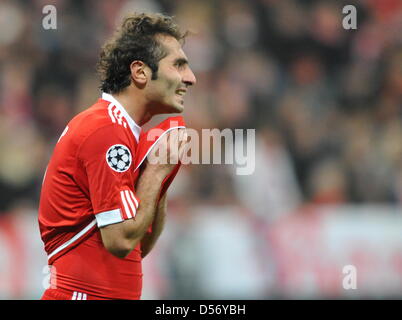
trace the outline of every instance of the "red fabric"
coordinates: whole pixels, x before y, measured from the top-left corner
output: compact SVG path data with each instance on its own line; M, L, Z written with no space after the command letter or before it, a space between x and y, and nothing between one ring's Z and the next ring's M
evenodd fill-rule
M134 169L134 161L137 148L137 141L126 120L118 114L114 114L115 123L109 113L110 102L100 99L97 103L71 120L65 133L59 140L49 163L42 187L39 211L39 225L46 252L49 255L75 237L87 226L92 226L86 233L58 253L49 258L49 264L55 266L57 271L57 282L60 289L81 291L108 298L120 298L133 299L139 296L142 287L141 256L139 246L124 259L119 259L106 251L101 240L99 230L96 225L95 214L120 209L122 220L127 219L120 191L128 190L135 193L134 187L139 172ZM129 169L123 172L115 172L107 162L107 151L114 145L123 145L131 152L132 160Z
M59 289L47 289L43 294L41 298L41 300L112 300L110 299L106 299L102 297L94 296L85 293L85 298L82 291L80 297L77 291L74 295L74 291ZM80 298L81 296L81 299L77 299Z
M139 299L141 295L142 285L142 272L141 257L139 247L135 249L124 259L117 258L107 251L103 245L100 233L96 232L75 248L59 258L53 264L54 272L56 279L54 286L58 288L87 293L89 295L106 299Z
M182 116L176 116L167 118L156 126L147 131L142 133L140 139L135 162L135 168L139 167L145 160L146 156L154 146L156 146L159 138L170 130L174 128L185 127L185 122ZM180 160L179 162L170 174L170 175L165 178L162 184L161 189L158 200L164 195L177 174L178 171L181 165Z
M136 168L140 168L146 157L153 147L157 145L159 139L171 129L174 128L185 127L185 123L183 117L179 116L174 117L170 117L166 119L154 127L145 132L141 134L136 156L135 165ZM163 195L164 195L176 176L181 165L180 160L179 162L168 176L163 180L159 194L158 199L158 203ZM152 233L152 224L148 227L147 233Z
M148 151L155 143L157 138L173 127L184 126L183 117L173 117L165 120L155 128L160 130L159 134L149 139L155 131L151 130L140 135L139 143L129 125L131 119L126 119L114 109L111 111L112 102L100 99L97 103L71 120L57 144L47 169L42 188L39 210L39 225L46 252L50 255L49 264L54 267L57 291L47 291L43 297L48 298L56 296L61 298L63 290L82 292L94 297L109 299L140 299L142 287L142 273L140 244L124 259L116 258L104 248L99 230L94 216L99 214L112 216L111 211L117 212L118 219L124 220L134 216L136 209L134 203L136 198L134 187L140 173L139 166L145 158ZM116 171L111 164L110 153L116 145L125 147L131 156L130 166L124 171ZM173 180L179 168L180 163L165 180L161 188L160 198ZM60 253L53 253L61 248Z

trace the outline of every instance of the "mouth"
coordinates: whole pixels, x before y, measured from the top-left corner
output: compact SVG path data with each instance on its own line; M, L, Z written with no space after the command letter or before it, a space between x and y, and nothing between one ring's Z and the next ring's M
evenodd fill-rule
M188 89L178 89L177 91L176 89L176 94L180 96L184 96L186 94L187 90Z

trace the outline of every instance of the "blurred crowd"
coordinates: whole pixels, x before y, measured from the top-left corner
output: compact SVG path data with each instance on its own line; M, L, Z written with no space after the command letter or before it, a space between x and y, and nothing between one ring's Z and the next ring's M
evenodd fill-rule
M112 34L124 15L132 11L163 12L174 16L182 27L191 31L184 48L198 82L186 96L184 116L189 127L199 130L206 128L256 129L255 173L247 176L238 176L232 165L190 165L183 168L169 193L177 224L173 225L177 237L186 237L188 225L198 226L188 213L198 207L199 215L213 213L210 219L226 216L228 207L239 222L252 217L256 223L246 227L258 232L260 220L268 222L312 204L377 203L402 204L402 0L302 0L174 0L31 0L1 0L0 7L0 212L5 213L25 207L36 209L44 171L57 139L72 116L93 104L100 95L96 64L101 45ZM342 7L351 3L357 8L357 30L345 30L342 26ZM44 30L42 7L51 3L57 8L57 30ZM192 269L175 266L172 277ZM181 265L198 264L188 255ZM203 229L209 231L219 226L219 221ZM191 293L191 289L179 288L177 292ZM230 282L221 284L224 289L230 287ZM259 266L243 266L251 270ZM233 240L239 235L232 232ZM223 264L221 270L229 270ZM203 239L211 239L205 234Z
M194 33L186 39L185 49L198 80L197 87L192 90L186 102L185 118L191 128L255 128L257 137L256 172L252 177L233 176L230 166L193 166L187 169L188 185L183 190L190 201L238 201L256 203L259 209L286 210L301 203L386 202L400 203L402 195L402 121L401 117L402 73L402 7L401 1L385 0L354 1L358 12L357 30L343 30L342 25L344 1L255 0L251 1L132 1L125 0L104 1L29 1L5 0L0 3L0 143L2 151L0 161L0 210L5 211L22 200L37 202L43 172L56 140L71 117L91 104L99 97L98 78L95 69L100 47L126 13L132 11L163 12L174 15L181 25ZM42 7L53 3L57 10L57 30L44 30Z

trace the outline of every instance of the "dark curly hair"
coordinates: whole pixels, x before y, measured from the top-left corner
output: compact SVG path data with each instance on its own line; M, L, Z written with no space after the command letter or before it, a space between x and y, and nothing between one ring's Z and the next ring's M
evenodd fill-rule
M159 61L167 55L166 50L162 44L158 42L157 35L168 35L173 37L182 43L187 33L182 33L172 17L161 14L139 14L135 13L127 16L124 20L121 27L113 38L106 42L101 51L97 69L101 79L100 89L104 92L109 93L118 93L131 84L130 69L130 65L133 61L138 60L142 61L149 66L152 71L152 80L157 79L157 74Z

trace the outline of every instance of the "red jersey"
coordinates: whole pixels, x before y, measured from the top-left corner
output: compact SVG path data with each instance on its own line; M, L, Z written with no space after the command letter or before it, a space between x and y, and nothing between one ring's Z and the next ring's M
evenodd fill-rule
M109 94L104 93L97 103L72 119L60 137L46 171L42 188L39 209L39 223L41 235L48 257L48 263L53 266L52 275L56 278L51 281L60 291L77 292L99 299L140 299L142 287L141 251L139 245L124 259L117 258L107 251L102 242L99 227L121 222L135 217L140 201L135 194L134 187L139 175L139 168L151 148L156 144L159 137L173 128L184 127L184 120L180 117L167 119L158 126L162 129L160 134L154 135L149 139L149 134L142 132L120 103ZM179 165L163 182L160 196L166 191L178 170Z
M98 228L135 217L140 200L136 197L134 187L139 171L134 169L134 161L141 129L132 119L118 101L108 94L104 93L97 103L72 119L68 124L55 147L54 152L47 168L42 188L39 209L39 224L42 238L44 242L49 264L55 266L57 288L85 292L94 296L115 299L136 299L140 297L142 284L141 253L138 245L124 260L114 256L105 249Z

